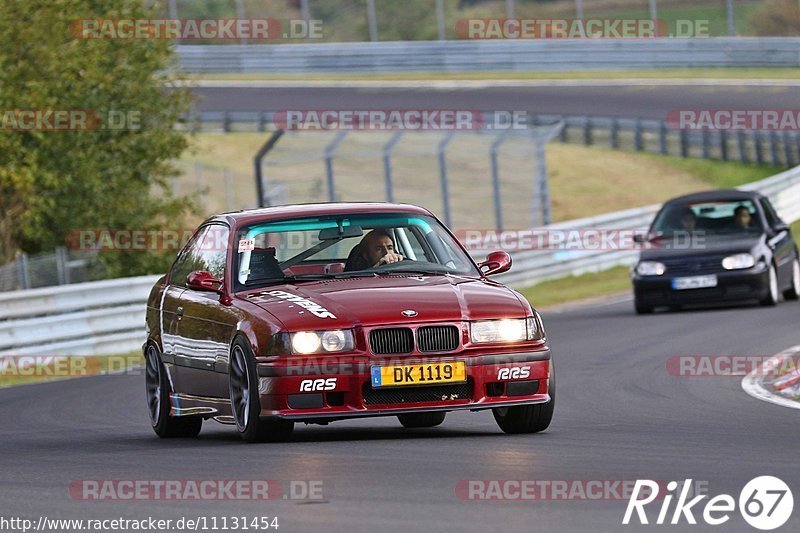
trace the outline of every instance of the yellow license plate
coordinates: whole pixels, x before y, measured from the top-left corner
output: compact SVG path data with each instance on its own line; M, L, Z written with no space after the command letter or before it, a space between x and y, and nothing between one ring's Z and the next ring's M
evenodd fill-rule
M396 386L419 386L466 382L466 366L464 361L452 361L448 362L390 366L371 366L371 383L373 388Z

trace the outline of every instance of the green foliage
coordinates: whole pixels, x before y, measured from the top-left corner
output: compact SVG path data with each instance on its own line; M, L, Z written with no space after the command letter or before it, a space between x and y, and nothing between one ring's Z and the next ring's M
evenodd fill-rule
M0 260L8 261L19 250L31 253L47 251L65 243L72 230L89 228L148 229L178 226L186 212L193 209L192 199L172 196L170 182L176 171L171 162L186 149L187 139L172 127L189 105L189 91L175 87L176 77L167 69L171 61L170 41L162 40L77 39L72 35L70 23L78 19L144 18L152 15L139 0L0 0L0 110L88 110L104 116L121 112L140 119L141 125L129 124L121 129L105 127L105 120L98 129L67 131L14 131L0 128ZM107 252L99 256L104 270L110 277L163 271L169 257L136 252L129 254Z
M800 14L798 0L767 0L758 10L751 15L750 21L756 35L777 36L796 36L800 35Z

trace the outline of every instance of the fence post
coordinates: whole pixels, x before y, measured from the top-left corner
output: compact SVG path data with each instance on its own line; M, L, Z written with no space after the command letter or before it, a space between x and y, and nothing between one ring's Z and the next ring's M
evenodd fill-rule
M230 112L226 110L223 114L223 131L227 133L231 131L231 124L232 120L231 119Z
M668 151L667 142L667 128L666 121L662 120L659 126L659 152L663 155L667 155Z
M563 122L564 124L560 131L559 138L560 142L565 143L567 142L567 130L568 126L565 120Z
M784 150L785 161L787 167L791 167L795 166L793 153L791 145L789 131L785 129L782 134L782 142Z
M447 172L446 161L446 149L449 144L455 137L455 133L451 131L447 133L438 146L438 157L442 198L443 200L443 205L445 222L448 227L452 226Z
M274 132L263 146L259 150L254 157L254 161L256 188L258 207L267 207L271 205L265 193L266 187L263 181L262 161L265 156L274 146L282 136L285 130L279 129Z
M344 139L347 135L348 131L340 131L333 140L325 148L324 153L328 194L328 202L336 202L333 166L333 156L334 152L338 146Z
M592 145L592 126L590 117L585 117L583 127L583 137L584 145Z
M541 222L541 225L547 225L551 223L551 211L549 191L549 182L547 173L546 152L546 144L561 131L565 124L563 120L552 126L542 135L535 135L535 153L536 163L534 197L532 201L531 227L535 227ZM541 216L541 221L538 220L537 214L534 207L537 202L537 195L539 204Z
M709 159L710 155L710 134L709 130L702 130L701 134L702 158L705 159Z
M778 138L776 130L772 130L769 135L770 143L770 153L772 166L780 166L780 161L779 161L777 144Z
M395 133L383 147L383 161L385 180L387 202L394 202L393 185L391 163L391 153L394 147L403 135L404 131L400 130Z
M378 41L378 34L376 17L375 6L375 0L367 0L367 11L368 25L370 37L370 41L374 42Z
M634 139L635 145L635 150L638 152L643 151L643 137L642 139L643 126L641 117L637 117L635 121Z
M720 149L721 157L723 161L728 161L728 139L726 130L720 130L719 133Z
M436 0L436 14L437 18L438 40L446 40L445 15L444 4L444 0Z
M750 133L753 140L755 151L756 161L759 165L764 163L763 150L761 144L761 136L759 131L754 131Z
M56 265L57 277L59 285L64 285L68 283L67 265L66 248L62 246L54 248Z
M492 179L494 199L495 221L497 231L502 230L503 226L500 183L499 172L499 166L497 154L500 145L506 138L510 130L505 130L495 138L491 146L490 152Z
M31 287L30 275L28 262L28 258L27 254L23 252L19 252L17 255L18 278L20 289L30 289Z
M609 136L610 138L610 147L613 149L619 149L619 125L617 116L612 118Z
M739 130L737 133L737 147L738 149L740 162L747 164L749 161L746 148L746 144L745 135L744 131Z
M688 146L687 131L683 129L679 130L680 148L680 153L682 158L688 158Z

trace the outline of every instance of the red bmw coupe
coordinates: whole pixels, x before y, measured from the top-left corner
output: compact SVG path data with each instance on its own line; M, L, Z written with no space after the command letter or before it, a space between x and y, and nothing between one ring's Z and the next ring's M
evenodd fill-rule
M223 214L205 220L178 255L170 271L154 285L147 304L146 395L153 430L161 437L195 437L206 419L234 425L245 441L284 440L290 437L295 422L326 424L334 420L374 416L397 416L402 426L415 428L439 426L449 411L492 409L497 424L506 433L534 433L548 428L554 411L555 383L550 351L539 315L520 294L487 277L510 269L512 259L504 252L492 252L485 261L476 265L452 233L426 209L409 205L373 203L336 203L285 206Z

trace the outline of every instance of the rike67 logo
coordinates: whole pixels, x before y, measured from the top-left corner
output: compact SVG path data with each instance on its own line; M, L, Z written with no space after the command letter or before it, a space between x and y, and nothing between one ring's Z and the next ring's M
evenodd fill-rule
M738 506L733 496L726 494L717 495L700 505L709 496L705 494L695 496L689 500L692 479L687 479L683 484L673 481L667 483L665 493L659 492L660 484L652 480L637 480L630 498L622 521L623 525L636 524L676 524L685 523L694 525L698 523L696 513L707 525L721 525L727 523ZM747 483L739 494L738 509L745 521L751 526L760 530L772 530L784 525L791 515L793 508L793 495L787 484L777 477L760 475ZM658 499L662 501L654 523L652 513L659 504L650 508L651 513L649 517L645 508ZM671 510L673 500L677 498L674 506Z

